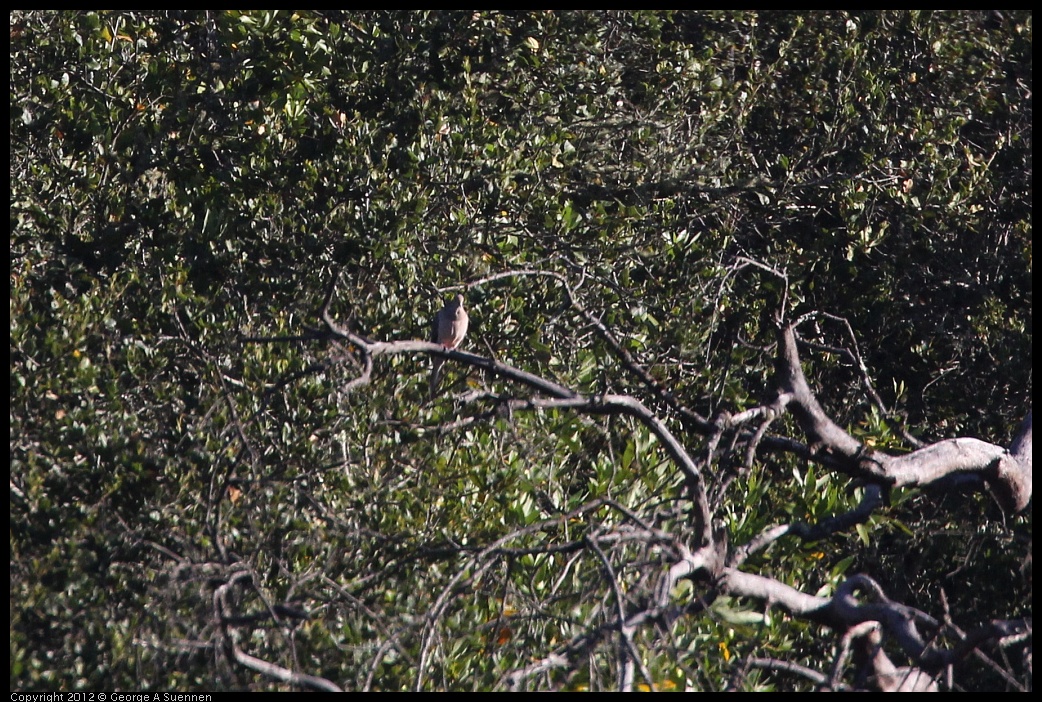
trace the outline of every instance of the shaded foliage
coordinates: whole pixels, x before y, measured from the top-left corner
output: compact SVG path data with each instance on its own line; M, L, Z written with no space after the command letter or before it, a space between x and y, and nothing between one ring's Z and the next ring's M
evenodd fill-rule
M13 11L11 21L12 689L292 689L237 663L232 646L291 671L323 677L349 689L490 689L571 640L591 643L580 663L531 679L531 688L612 689L621 668L613 641L617 587L634 609L671 563L670 546L618 538L636 515L680 544L696 538L683 478L647 429L631 418L562 411L501 413L461 398L478 391L525 397L522 388L449 362L440 399L426 399L426 357L381 358L366 389L343 391L361 370L352 348L319 336L279 344L245 339L308 334L331 280L340 275L332 312L355 333L378 340L421 338L448 288L466 283L472 324L468 348L588 394L631 393L654 409L691 451L711 458L704 475L732 549L779 523L818 523L859 503L864 485L815 461L763 450L746 471L737 429L710 451L702 419L768 402L775 383L776 316L824 313L847 319L854 333L822 314L804 328L804 371L827 412L867 446L902 454L922 441L967 435L1005 446L1031 403L1031 16L1029 12L539 12ZM833 592L848 574L872 575L893 599L964 627L1030 614L1030 514L1005 518L987 493L901 489L868 521L820 540L782 539L743 566L812 594ZM638 629L634 639L649 687L807 689L808 680L748 663L766 657L827 671L839 643L814 624L685 579L672 599L691 603L684 616ZM955 689L1030 689L1030 668L1018 659L994 666L969 661L954 672ZM869 401L859 369L835 349L857 346L884 407ZM625 363L621 347L679 401L671 406ZM803 440L792 418L782 418L771 434ZM570 303L576 302L612 332L615 345ZM221 621L214 595L220 591L237 622Z

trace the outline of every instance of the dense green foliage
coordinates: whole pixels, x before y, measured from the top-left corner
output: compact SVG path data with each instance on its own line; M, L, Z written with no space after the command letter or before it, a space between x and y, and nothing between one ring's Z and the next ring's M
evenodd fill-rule
M870 447L908 452L903 430L926 441L969 435L1004 446L1031 403L1031 13L837 12L72 12L16 11L11 18L12 259L11 266L11 689L295 689L239 665L227 655L228 630L247 654L352 689L483 689L610 620L618 587L638 592L665 566L667 557L640 543L589 547L635 513L681 541L692 538L681 476L643 427L627 419L552 411L505 414L453 398L472 390L524 395L528 391L449 362L439 398L427 398L426 355L381 357L367 387L342 391L360 371L350 347L316 339L265 343L246 338L308 335L331 279L340 271L333 311L342 324L373 340L420 338L449 287L467 283L472 326L467 348L587 393L633 393L659 412L695 456L707 438L672 413L568 303L561 282L681 404L706 417L756 406L772 389L776 314L835 314L815 320L803 368L828 413ZM813 594L827 594L848 573L874 576L893 598L943 619L942 592L959 627L1030 614L1030 582L1020 568L1030 549L1030 515L1005 519L988 494L902 490L872 520L822 543L783 539L745 566ZM828 673L838 637L757 603L718 598L706 612L638 630L634 642L657 689L803 689L803 678L749 669L750 657L785 659ZM762 455L746 472L737 447L706 470L733 547L773 524L819 520L855 505L862 489L846 477L782 453ZM614 688L618 655L609 630L582 665L532 678L529 687ZM972 660L953 677L957 689L1030 688L1030 673L1014 660L1003 674ZM887 411L871 406L857 369L831 349L856 345ZM247 621L225 628L214 611L215 592L241 572L229 600ZM283 602L308 618L266 615ZM704 597L706 584L693 583L677 599ZM771 432L802 439L789 418Z

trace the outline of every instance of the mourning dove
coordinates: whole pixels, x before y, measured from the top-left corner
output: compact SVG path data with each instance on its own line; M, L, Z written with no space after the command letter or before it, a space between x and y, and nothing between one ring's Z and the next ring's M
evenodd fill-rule
M434 317L431 333L431 342L440 344L447 349L456 349L465 338L470 318L464 308L464 298L463 294L458 294L454 299L448 302ZM441 368L445 359L438 357L434 357L430 381L430 391L431 397L435 394L438 386Z

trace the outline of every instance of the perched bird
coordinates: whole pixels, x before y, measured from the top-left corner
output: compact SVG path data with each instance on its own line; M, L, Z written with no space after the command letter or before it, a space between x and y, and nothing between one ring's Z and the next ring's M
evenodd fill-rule
M470 318L464 308L464 298L463 294L458 294L454 299L448 302L434 317L431 333L431 341L442 345L445 349L456 349L465 338ZM430 381L430 393L433 398L436 393L440 377L440 371L445 359L439 357L434 357Z

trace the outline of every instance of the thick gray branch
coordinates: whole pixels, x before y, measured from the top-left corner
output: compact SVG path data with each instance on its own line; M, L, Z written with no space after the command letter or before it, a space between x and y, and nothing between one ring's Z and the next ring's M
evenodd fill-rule
M786 407L793 412L813 446L842 461L852 474L893 486L927 485L960 473L975 473L991 484L1000 503L1007 512L1022 511L1031 500L1031 415L1030 410L1009 450L975 438L954 438L941 441L905 455L893 456L868 449L834 422L825 412L811 390L801 367L794 330L791 325L780 329L778 363L779 395L788 399Z

